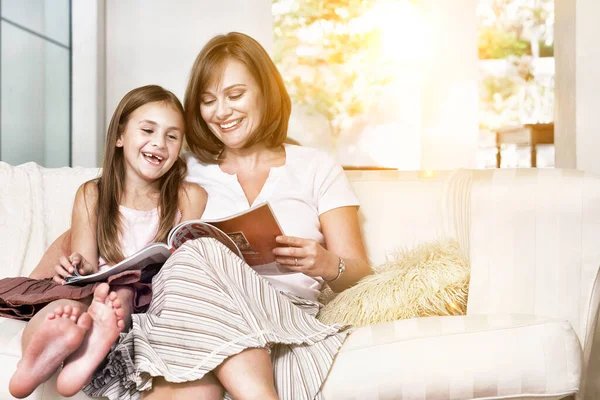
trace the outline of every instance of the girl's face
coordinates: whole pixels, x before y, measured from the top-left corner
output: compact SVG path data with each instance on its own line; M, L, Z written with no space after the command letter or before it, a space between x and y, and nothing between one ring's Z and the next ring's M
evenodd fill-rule
M200 110L203 119L214 134L227 148L241 148L253 134L260 125L262 117L262 98L259 86L244 64L234 59L227 59L224 64L222 75L209 84L206 89L201 95Z
M167 103L161 102L152 102L139 107L131 114L123 132L116 142L116 146L123 148L124 161L126 178L149 183L154 182L168 172L178 158L184 140L184 123L183 118L179 111Z

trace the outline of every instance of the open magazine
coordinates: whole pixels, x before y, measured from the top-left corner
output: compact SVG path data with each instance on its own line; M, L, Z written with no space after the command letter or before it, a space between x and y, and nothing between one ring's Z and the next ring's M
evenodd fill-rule
M276 242L275 237L284 234L269 204L262 203L242 212L219 220L190 220L180 223L171 230L168 236L167 243L152 243L139 251L113 266L107 267L96 273L87 275L74 275L65 278L65 284L80 284L104 281L111 276L126 270L141 270L150 265L154 266L163 264L173 252L187 241L202 237L211 237L218 240L243 259L251 266L267 264L275 261L275 257L271 251L280 245Z

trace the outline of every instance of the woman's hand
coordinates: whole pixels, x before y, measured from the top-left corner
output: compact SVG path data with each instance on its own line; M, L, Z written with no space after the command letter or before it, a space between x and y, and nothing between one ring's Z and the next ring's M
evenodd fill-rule
M277 247L273 251L276 257L276 261L283 266L295 272L300 272L312 277L321 277L326 280L334 279L338 274L339 257L321 246L318 242L314 240L288 236L277 236L276 241L281 244L290 247Z
M55 266L55 274L53 278L55 282L60 284L64 284L65 282L64 278L73 275L75 272L75 268L77 268L77 272L81 275L86 275L94 272L94 268L81 254L77 253L72 253L69 257L61 256L59 259L60 264Z

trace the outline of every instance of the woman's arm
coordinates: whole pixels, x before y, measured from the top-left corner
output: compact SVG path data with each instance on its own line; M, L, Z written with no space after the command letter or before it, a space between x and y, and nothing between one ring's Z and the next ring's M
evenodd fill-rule
M184 182L179 193L179 208L182 215L181 221L184 221L194 219L200 219L205 209L208 196L206 191L200 186L194 183Z
M326 242L327 250L335 256L333 261L324 266L325 271L320 275L327 281L337 278L338 272L339 258L342 258L347 268L340 278L328 283L331 289L335 292L340 292L354 285L362 278L372 273L372 270L369 264L361 234L358 218L358 207L342 207L333 209L324 213L320 217L321 226Z
M300 272L313 277L321 277L326 280L333 291L340 292L352 286L362 278L372 272L368 262L360 231L358 219L357 207L353 206L334 208L324 213L320 217L321 228L325 238L327 249L314 240L300 238L288 236L281 236L277 238L277 242L291 247L279 247L274 250L277 262L294 271ZM337 279L339 269L340 257L344 261L346 268L344 273Z

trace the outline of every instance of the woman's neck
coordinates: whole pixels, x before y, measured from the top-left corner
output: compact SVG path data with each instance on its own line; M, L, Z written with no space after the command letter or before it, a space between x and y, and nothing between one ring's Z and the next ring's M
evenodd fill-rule
M220 156L221 162L220 166L224 171L231 170L254 170L266 166L272 166L283 165L285 162L285 151L283 146L268 149L264 143L259 143L249 148L237 149L225 148Z

